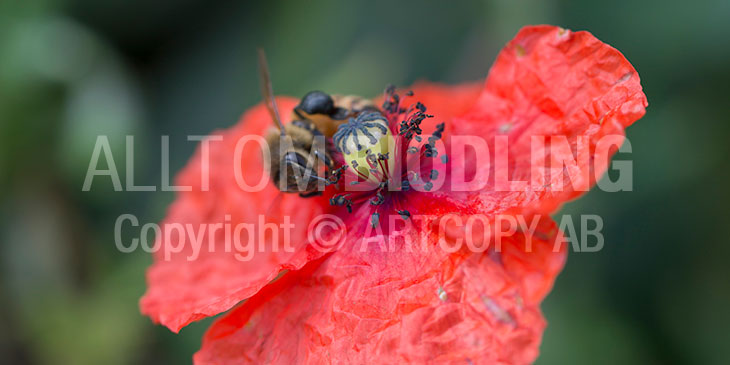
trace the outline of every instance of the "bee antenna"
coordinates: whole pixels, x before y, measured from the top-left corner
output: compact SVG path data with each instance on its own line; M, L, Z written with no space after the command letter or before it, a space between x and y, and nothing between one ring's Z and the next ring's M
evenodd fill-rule
M285 135L285 131L279 115L273 90L265 54L264 50L262 48L258 48L258 52L259 72L261 80L261 85L263 97L272 119L281 132L281 135Z

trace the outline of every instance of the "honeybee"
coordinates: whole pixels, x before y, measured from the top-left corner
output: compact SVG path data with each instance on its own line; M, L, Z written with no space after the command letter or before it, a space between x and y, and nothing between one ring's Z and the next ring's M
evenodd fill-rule
M285 125L281 122L272 87L264 51L259 48L259 68L263 98L276 128L272 129L265 137L269 153L264 153L265 162L269 169L270 176L279 190L288 193L298 193L303 197L308 197L320 195L319 187L323 184L328 182L328 170L332 168L332 159L328 150L324 136L310 120L305 119L293 121Z

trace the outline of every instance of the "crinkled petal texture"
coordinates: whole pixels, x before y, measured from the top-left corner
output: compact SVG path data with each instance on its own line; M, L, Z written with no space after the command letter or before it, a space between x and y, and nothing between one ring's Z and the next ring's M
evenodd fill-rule
M378 242L360 242L335 253L321 262L312 262L301 271L288 274L216 322L205 336L202 348L194 357L196 364L236 364L245 362L286 364L299 363L423 363L428 361L463 363L528 363L535 358L545 323L538 306L548 287L529 285L534 281L550 284L563 266L564 251L553 252L554 242L559 233L551 219L544 218L531 238L519 233L503 240L500 254L492 250L479 255L463 249L453 253L446 252L423 230L420 237L407 235ZM419 239L429 242L422 246Z
M307 238L308 225L312 218L327 212L331 208L324 199L302 199L292 194L282 194L269 182L262 182L263 189L245 187L255 186L263 179L268 180L268 175L264 170L261 145L250 136L263 136L272 125L267 109L261 104L247 112L237 126L227 131L214 133L210 138L208 157L201 148L176 179L176 185L191 186L192 190L179 193L162 224L162 236L158 238L159 249L154 256L155 261L147 273L148 289L140 304L143 313L176 332L190 322L226 311L255 293L286 269L298 269L309 261L322 255L321 250L312 249ZM293 227L287 240L283 239L283 231L258 229L265 223L282 224L286 218ZM282 116L289 115L297 101L280 97L279 102ZM208 188L204 187L206 173L209 177Z
M488 144L491 158L454 153L455 169L465 168L464 176L475 176L474 186L480 191L459 198L477 205L481 211L506 211L525 214L553 212L565 201L575 198L589 189L606 170L611 156L624 140L624 129L644 115L647 102L636 71L620 52L584 31L575 32L552 26L524 27L513 40L509 42L499 55L489 74L484 91L469 114L455 120L453 134L482 137ZM462 160L472 158L479 161L474 164Z
M436 221L425 225L414 224L379 235L368 231L368 216L355 212L348 219L347 239L340 249L280 278L215 322L205 336L201 350L194 356L197 364L270 363L363 363L444 362L486 364L523 364L535 361L545 322L538 307L565 262L566 251L554 222L546 215L591 186L596 180L564 167L540 183L551 188L535 191L530 184L518 191L499 191L495 177L485 178L476 191L462 192L447 191L409 194L404 204L418 214L440 217L447 213L482 214L490 218L500 213L523 214L528 223L535 222L534 230L517 232L502 240L500 249L495 242L476 239L483 232L469 231L449 222L443 232ZM613 135L622 137L624 128L643 115L646 102L635 70L619 52L585 32L575 33L548 25L523 28L500 54L472 108L465 108L476 94L466 92L455 102L454 89L432 87L424 104L446 122L451 135L474 135L486 138L493 154L498 148L508 148L509 155L503 164L489 159L478 165L473 154L452 152L451 168L475 177L480 170L507 175L510 181L529 180L533 159L532 136L562 137L568 148L557 152L538 149L548 160L566 158L584 142L594 152L602 136ZM594 176L606 171L607 161L578 162L577 170L588 168ZM450 251L441 242L454 242L469 237L477 248L462 245L460 250ZM573 183L570 188L552 189L569 177ZM508 145L488 140L505 135ZM426 94L414 87L417 100Z

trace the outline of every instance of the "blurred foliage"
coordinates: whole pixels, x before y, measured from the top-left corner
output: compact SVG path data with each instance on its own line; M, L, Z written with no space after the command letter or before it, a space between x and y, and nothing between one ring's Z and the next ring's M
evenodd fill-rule
M727 0L657 1L504 0L427 3L419 1L288 1L234 4L222 1L141 1L0 1L0 272L0 362L5 363L71 363L76 364L187 363L211 320L194 323L176 336L138 314L137 301L144 291L144 269L152 260L145 253L121 254L113 244L113 222L119 214L132 213L144 221L160 221L173 195L161 192L114 192L110 182L98 178L90 192L80 191L97 134L109 137L117 168L124 172L125 135L134 135L134 181L139 185L160 185L160 135L170 135L172 171L180 170L196 146L184 137L234 125L239 115L259 99L254 50L259 44L267 49L277 93L300 95L312 88L374 96L388 83L406 85L420 79L449 83L483 79L499 48L524 24L549 23L576 30L586 29L623 52L638 70L650 103L647 116L627 132L634 151L617 157L634 161L634 192L615 193L593 192L566 207L560 214L600 214L604 219L605 248L597 253L573 253L544 306L548 324L539 364L624 363L728 363L727 331L730 326L730 271L726 227L729 199L727 86L730 82L730 4Z

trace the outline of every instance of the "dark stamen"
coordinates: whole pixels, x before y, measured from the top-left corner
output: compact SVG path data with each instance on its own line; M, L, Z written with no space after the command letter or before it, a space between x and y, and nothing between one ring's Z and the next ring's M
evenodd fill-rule
M438 155L438 151L436 148L429 144L427 144L423 146L425 150L424 155L427 157L435 157Z
M371 205L381 205L385 200L385 198L382 192L378 191L377 193L376 191L375 197L370 201Z
M379 213L376 212L372 214L371 218L371 222L372 228L376 228L379 222Z
M348 213L352 213L352 200L348 198L349 194L340 194L342 195L337 195L332 197L330 200L330 205L337 206L342 206L344 205L348 211Z
M410 190L410 184L409 180L405 179L406 180L402 180L401 185L401 189L402 191L406 191Z
M332 171L330 176L327 181L328 181L328 185L333 184L337 184L340 180L343 174L344 174L344 170L348 167L347 165L343 165L333 170Z
M438 177L438 171L434 169L432 169L430 173L430 180L436 180Z

